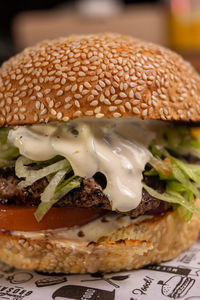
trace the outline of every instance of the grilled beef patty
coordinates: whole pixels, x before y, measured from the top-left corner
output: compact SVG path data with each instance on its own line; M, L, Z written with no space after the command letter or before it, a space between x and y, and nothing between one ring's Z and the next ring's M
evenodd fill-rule
M40 179L32 185L28 187L21 189L17 186L20 181L16 176L14 167L10 168L0 168L0 203L3 204L13 205L34 206L38 206L40 202L40 195L48 184L47 178ZM103 191L103 183L98 183L96 177L95 178L83 179L80 188L75 189L70 192L56 203L55 206L58 207L68 206L71 207L93 207L102 209L111 210L111 207L109 199ZM147 213L158 214L169 209L170 205L165 202L155 198L150 195L143 189L142 194L142 200L137 208L125 213L132 217L136 217L143 214ZM158 177L154 176L148 177L149 176L144 176L145 183L154 188L159 192L163 192L165 189L164 183L160 181Z

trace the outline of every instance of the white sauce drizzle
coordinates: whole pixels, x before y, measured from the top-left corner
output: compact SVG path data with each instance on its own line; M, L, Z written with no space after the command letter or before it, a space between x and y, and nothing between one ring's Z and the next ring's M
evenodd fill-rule
M12 231L12 235L21 236L26 238L37 239L44 239L44 235L50 234L49 238L60 238L74 240L78 240L90 242L92 241L96 242L105 236L111 236L113 232L120 228L133 224L141 223L143 221L154 218L153 216L147 215L140 216L136 218L132 219L128 216L120 216L117 214L113 215L112 213L106 215L102 218L99 218L87 224L80 227L76 226L72 228L64 228L51 230L41 231L36 232ZM83 235L79 236L79 232L82 231ZM107 220L104 222L101 220Z
M20 126L10 130L8 138L11 143L18 147L21 154L31 159L40 161L49 159L57 155L61 155L68 159L71 164L75 174L79 176L88 178L93 176L97 172L102 172L106 177L107 181L107 185L104 191L108 196L112 204L112 209L124 212L135 208L140 204L142 193L142 173L146 164L150 160L151 154L146 148L155 136L154 132L148 129L148 126L144 125L145 121L133 122L134 119L110 120L79 119L63 124L58 123L54 124L42 125Z

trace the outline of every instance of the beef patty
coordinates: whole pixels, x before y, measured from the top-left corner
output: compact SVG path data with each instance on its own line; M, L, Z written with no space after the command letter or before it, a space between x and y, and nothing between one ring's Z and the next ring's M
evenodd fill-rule
M21 181L16 177L14 167L10 168L0 168L0 203L10 205L38 206L40 202L40 195L48 184L46 177L37 181L32 185L28 187L21 189L18 187L18 183ZM58 207L68 206L69 207L93 207L102 209L111 210L110 202L107 196L104 192L102 186L104 185L99 183L94 178L84 179L83 180L80 187L75 189L70 192L56 203L55 206ZM142 194L142 198L141 202L137 207L137 208L125 213L132 217L136 217L145 213L158 214L169 209L170 205L167 203L153 197L147 192L143 189ZM148 177L149 176L144 176L145 183L157 190L159 192L163 192L165 189L164 183L160 181L158 177L154 176Z

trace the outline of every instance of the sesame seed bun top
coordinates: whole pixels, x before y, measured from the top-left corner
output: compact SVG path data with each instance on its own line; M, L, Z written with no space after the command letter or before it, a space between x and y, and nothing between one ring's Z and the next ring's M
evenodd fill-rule
M141 118L171 120L200 121L200 78L190 64L185 61L178 55L171 51L160 46L117 34L97 34L99 35L72 36L49 41L43 41L35 46L26 49L3 64L0 70L0 126L32 124L56 121L67 121L71 119L86 117L107 118L112 118L136 116Z

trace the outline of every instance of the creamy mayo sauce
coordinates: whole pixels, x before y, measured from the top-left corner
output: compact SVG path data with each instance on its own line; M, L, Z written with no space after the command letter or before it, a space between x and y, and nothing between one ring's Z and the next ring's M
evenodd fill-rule
M132 219L128 216L120 216L117 214L113 214L111 213L106 215L102 218L99 218L85 225L80 227L76 227L69 229L66 228L50 230L45 231L33 232L13 231L11 235L22 236L26 238L37 239L44 239L44 235L48 235L49 234L48 238L60 238L74 240L78 240L90 242L92 241L96 242L105 236L112 235L112 231L113 232L120 228L133 224L139 223L148 219L152 219L152 216L145 215ZM81 230L81 236L79 235Z
M142 173L147 162L150 160L151 154L147 149L148 145L155 136L154 131L149 130L147 124L142 121L133 122L133 119L110 120L79 119L66 123L62 123L42 125L22 126L16 127L12 130L10 130L8 138L11 143L19 148L20 153L28 158L41 161L50 159L56 155L61 155L69 160L73 169L75 174L82 177L91 177L97 172L102 172L106 177L107 181L107 185L104 191L108 196L112 204L112 209L124 212L135 208L140 204L142 193Z

